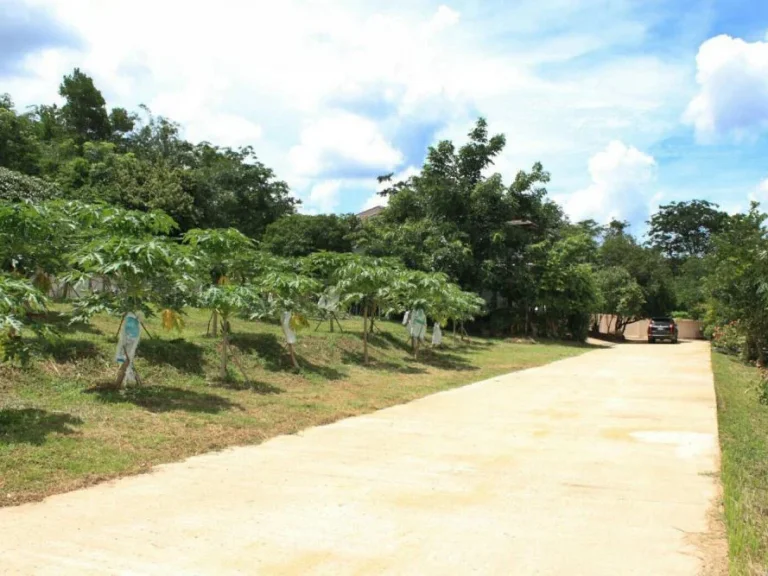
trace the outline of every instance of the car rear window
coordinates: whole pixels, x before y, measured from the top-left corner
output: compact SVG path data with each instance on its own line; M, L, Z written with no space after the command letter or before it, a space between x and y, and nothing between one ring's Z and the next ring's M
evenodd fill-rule
M654 322L671 322L673 321L672 318L668 317L656 317L651 319Z

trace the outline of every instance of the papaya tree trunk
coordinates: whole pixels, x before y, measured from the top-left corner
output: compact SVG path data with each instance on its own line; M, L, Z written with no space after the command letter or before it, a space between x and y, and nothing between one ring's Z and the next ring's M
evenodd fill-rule
M218 334L218 313L215 309L212 313L212 336L217 338Z
M124 384L125 376L126 378L127 371L131 362L127 355L124 362L123 362L118 371L115 383L115 387L118 389L122 389Z
M120 321L119 326L118 328L115 336L119 339L121 329L122 329L126 315L127 314L123 314Z
M368 349L368 306L367 304L363 306L363 334L364 356L364 363L367 364L369 360Z
M288 343L288 347L293 367L296 369L299 369L299 365L296 358L294 349L294 345L290 343Z
M226 380L228 375L227 370L228 351L229 343L229 337L227 324L226 320L224 320L221 327L222 331L221 359L220 370L220 376L221 380Z

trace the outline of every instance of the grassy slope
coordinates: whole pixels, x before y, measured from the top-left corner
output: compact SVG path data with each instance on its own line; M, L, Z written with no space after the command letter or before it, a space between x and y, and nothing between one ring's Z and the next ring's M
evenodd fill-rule
M758 380L757 369L742 364L735 359L718 353L713 353L713 361L718 403L719 429L722 451L722 477L724 488L724 504L729 545L731 575L768 575L768 407L759 404L754 387Z
M117 373L113 358L117 322L110 318L96 318L92 325L68 328L65 315L61 317L62 341L48 351L48 356L24 371L0 365L0 506L17 504L117 476L141 472L153 465L228 446L260 442L268 438L403 402L494 375L541 364L583 352L587 348L554 343L538 344L474 340L472 346L448 344L442 351L423 350L417 362L408 355L404 327L393 323L376 323L380 331L372 340L372 364L361 367L360 321L353 319L344 321L345 334L329 334L327 324L300 333L297 351L302 371L293 372L278 326L235 321L233 341L250 380L248 385L232 365L232 383L216 382L218 361L217 342L204 336L208 317L203 311L191 310L183 334L163 333L155 320L147 323L157 339L142 338L136 367L145 385L123 393L102 389Z

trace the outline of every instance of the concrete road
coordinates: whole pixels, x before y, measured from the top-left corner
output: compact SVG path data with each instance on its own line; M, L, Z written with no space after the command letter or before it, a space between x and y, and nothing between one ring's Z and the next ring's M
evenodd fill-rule
M157 468L154 472L54 497L41 503L0 510L0 574L100 575L261 574L434 574L694 576L708 557L708 512L719 494L716 478L718 451L715 403L708 344L697 342L674 345L626 344L431 396L411 403L248 447L228 450Z

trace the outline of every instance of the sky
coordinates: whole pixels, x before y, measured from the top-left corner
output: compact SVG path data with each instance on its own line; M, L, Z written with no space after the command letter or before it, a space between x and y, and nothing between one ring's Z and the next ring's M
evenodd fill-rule
M487 118L491 133L505 133L508 145L493 167L510 184L518 170L527 170L538 160L552 174L548 191L572 219L627 219L639 230L659 204L703 197L731 212L747 209L751 200L768 202L768 3L751 0L443 0L224 0L195 2L162 0L0 0L0 93L9 92L19 108L57 101L60 78L77 66L93 77L110 105L136 110L140 104L181 123L185 138L231 146L252 145L259 158L290 185L306 213L356 212L383 202L376 194L378 175L391 172L405 178L420 168L428 146L446 138L461 144L478 116Z

